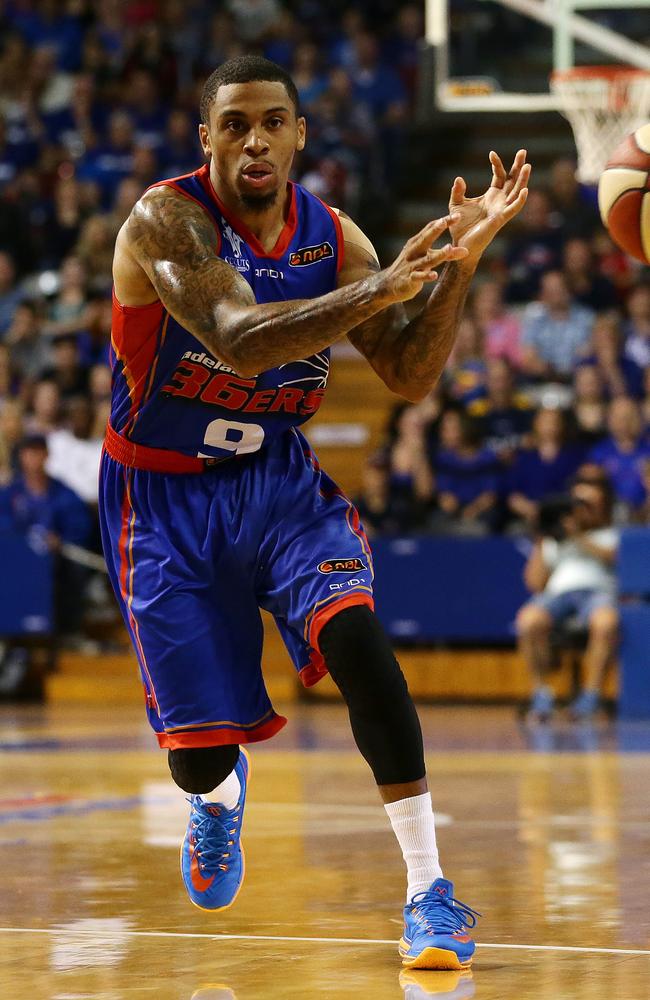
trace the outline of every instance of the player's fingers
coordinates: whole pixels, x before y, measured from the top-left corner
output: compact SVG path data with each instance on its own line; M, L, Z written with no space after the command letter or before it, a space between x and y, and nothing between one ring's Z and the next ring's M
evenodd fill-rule
M412 272L410 280L417 281L427 282L436 280L438 277L438 273L435 269L425 268Z
M523 188L528 186L532 167L529 163L524 163L520 170L513 186L507 197L506 203L509 204L516 199Z
M525 149L519 149L516 154L509 172L505 187L506 192L510 194L512 189L516 183L519 175L526 161L526 157L527 153Z
M467 188L466 184L463 178L459 176L455 178L451 191L449 204L451 211L455 207L462 205Z
M492 178L491 187L496 188L502 188L506 182L507 178L505 168L501 159L493 149L488 156L492 167Z
M413 262L413 266L418 269L426 264L430 267L436 267L446 261L463 259L467 256L469 252L467 248L450 243L438 249L430 249L424 257Z
M457 213L452 213L439 219L432 220L424 226L422 230L409 241L411 245L411 249L410 258L413 259L413 255L421 253L425 248L428 249L433 242L452 224L460 217Z
M519 149L516 154L508 176L513 180L516 178L526 161L527 151L524 149Z
M501 216L504 224L516 215L523 207L526 201L528 194L528 188L524 187L519 193L515 200L507 204L502 211Z

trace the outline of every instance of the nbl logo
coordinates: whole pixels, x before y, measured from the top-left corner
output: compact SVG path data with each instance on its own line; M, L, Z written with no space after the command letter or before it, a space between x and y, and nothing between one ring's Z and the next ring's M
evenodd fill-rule
M326 560L320 563L317 568L320 573L327 575L334 573L352 573L358 571L367 569L362 559L356 558L332 559Z
M321 244L302 248L292 252L289 257L289 265L292 267L301 267L310 265L335 256L332 244L326 241Z

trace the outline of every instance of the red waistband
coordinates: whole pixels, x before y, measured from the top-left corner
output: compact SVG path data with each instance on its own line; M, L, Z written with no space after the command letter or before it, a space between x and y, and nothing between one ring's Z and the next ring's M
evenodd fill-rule
M175 451L150 447L132 442L118 433L108 424L106 431L105 448L109 456L123 465L143 470L164 473L201 473L229 459L227 458L201 458L189 456Z

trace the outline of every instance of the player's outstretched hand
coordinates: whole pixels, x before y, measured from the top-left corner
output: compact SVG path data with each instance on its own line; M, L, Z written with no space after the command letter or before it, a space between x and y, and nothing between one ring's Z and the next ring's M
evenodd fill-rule
M393 264L382 272L382 293L395 302L410 300L419 293L426 282L434 281L438 276L437 268L446 261L464 259L468 254L468 249L449 243L439 249L433 249L432 244L460 217L452 213L442 218L431 221L418 233L409 239Z
M502 161L496 152L491 151L489 157L492 168L492 179L490 187L483 195L473 198L466 197L466 183L462 177L457 177L452 187L449 204L450 212L458 217L450 226L450 231L455 244L466 247L473 258L478 258L503 226L521 211L527 199L531 165L526 162L526 149L519 149L507 174Z

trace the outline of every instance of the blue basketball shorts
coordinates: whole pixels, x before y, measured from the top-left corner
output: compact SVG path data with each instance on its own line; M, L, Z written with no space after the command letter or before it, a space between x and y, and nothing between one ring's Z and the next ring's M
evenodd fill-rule
M161 747L178 748L255 742L273 736L287 721L273 710L261 672L263 631L259 608L266 609L273 615L301 680L308 687L327 673L317 640L323 625L346 604L373 604L371 551L354 506L320 467L305 438L294 428L256 454L232 459L202 473L167 474L129 467L103 453L100 477L100 514L103 543L111 581L139 661L149 719Z

